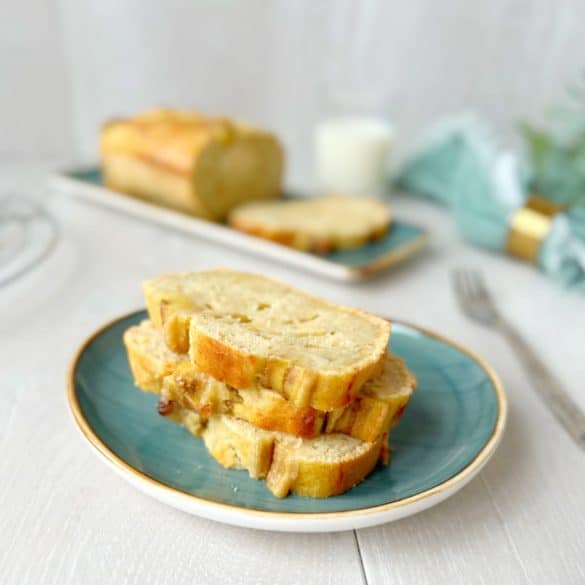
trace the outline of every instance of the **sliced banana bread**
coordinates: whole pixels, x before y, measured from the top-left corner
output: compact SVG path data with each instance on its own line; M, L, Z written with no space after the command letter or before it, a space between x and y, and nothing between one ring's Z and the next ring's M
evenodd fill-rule
M137 385L143 389L161 393L161 414L174 415L182 408L198 413L204 419L215 414L228 414L241 418L262 429L280 431L307 438L314 437L321 433L343 433L362 440L373 441L386 432L398 421L413 391L415 380L400 358L387 354L382 374L364 385L355 401L343 408L328 412L319 411L311 407L297 407L275 391L264 388L238 390L201 372L183 355L175 354L166 348L159 331L147 320L125 331L124 338L132 371Z
M262 430L245 421L224 415L212 416L201 435L211 455L224 467L248 470L252 478L265 478L268 489L277 497L284 497L290 492L311 497L327 497L343 493L363 480L375 466L379 459L387 460L386 436L381 436L374 442L365 442L340 434L323 435L312 439L301 439L287 434Z
M389 207L377 199L368 197L329 196L284 201L252 202L243 204L231 211L227 221L235 228L244 232L302 250L326 253L336 249L345 249L359 247L372 240L378 239L386 233L391 221L391 213Z
M148 311L153 323L164 331L167 344L174 352L182 353L189 349L192 362L204 372L241 390L258 385L274 389L299 406L311 406L320 410L331 410L350 404L365 382L381 373L390 333L390 323L363 311L339 306L309 295L282 283L261 276L220 269L199 272L164 275L143 284Z

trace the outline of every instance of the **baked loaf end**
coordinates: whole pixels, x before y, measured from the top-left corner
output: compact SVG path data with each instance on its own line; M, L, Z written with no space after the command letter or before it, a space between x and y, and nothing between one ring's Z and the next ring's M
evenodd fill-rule
M214 118L191 112L159 109L148 111L128 119L114 120L104 125L101 136L101 150L103 178L107 187L212 220L222 220L232 208L244 202L280 197L284 160L282 147L274 135L222 117Z

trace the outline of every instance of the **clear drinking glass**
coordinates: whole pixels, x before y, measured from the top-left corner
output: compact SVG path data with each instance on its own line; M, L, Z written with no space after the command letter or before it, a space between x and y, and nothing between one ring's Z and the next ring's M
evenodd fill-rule
M395 138L394 128L390 121L390 95L383 72L384 60L378 47L384 25L381 3L369 0L359 2L341 1L334 6L325 33L328 37L320 119L314 131L314 158L318 183L322 191L355 194L382 195L385 191L389 157Z
M18 195L8 195L0 197L0 287L7 285L25 274L43 262L50 254L58 241L59 233L59 228L55 219L39 204L26 197Z

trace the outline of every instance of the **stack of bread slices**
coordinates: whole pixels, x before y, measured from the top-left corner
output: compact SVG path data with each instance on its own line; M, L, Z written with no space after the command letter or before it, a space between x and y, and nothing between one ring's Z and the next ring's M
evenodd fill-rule
M402 360L388 353L390 322L362 311L338 306L265 277L220 269L165 275L143 283L149 319L125 331L124 339L135 384L144 391L159 393L158 413L185 426L191 433L202 438L211 456L227 468L246 469L253 478L264 479L269 490L279 498L292 492L311 497L325 497L342 493L357 484L380 462L388 463L388 431L396 424L408 402L416 382Z

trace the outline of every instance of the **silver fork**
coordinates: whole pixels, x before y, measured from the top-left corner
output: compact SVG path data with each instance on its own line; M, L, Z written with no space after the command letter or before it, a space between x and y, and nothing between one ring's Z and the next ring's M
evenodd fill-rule
M538 392L541 398L578 445L585 450L585 415L567 392L530 346L512 325L501 316L478 270L460 269L452 272L452 282L457 298L464 313L471 318L485 325L495 328L504 336L522 363L534 387Z

